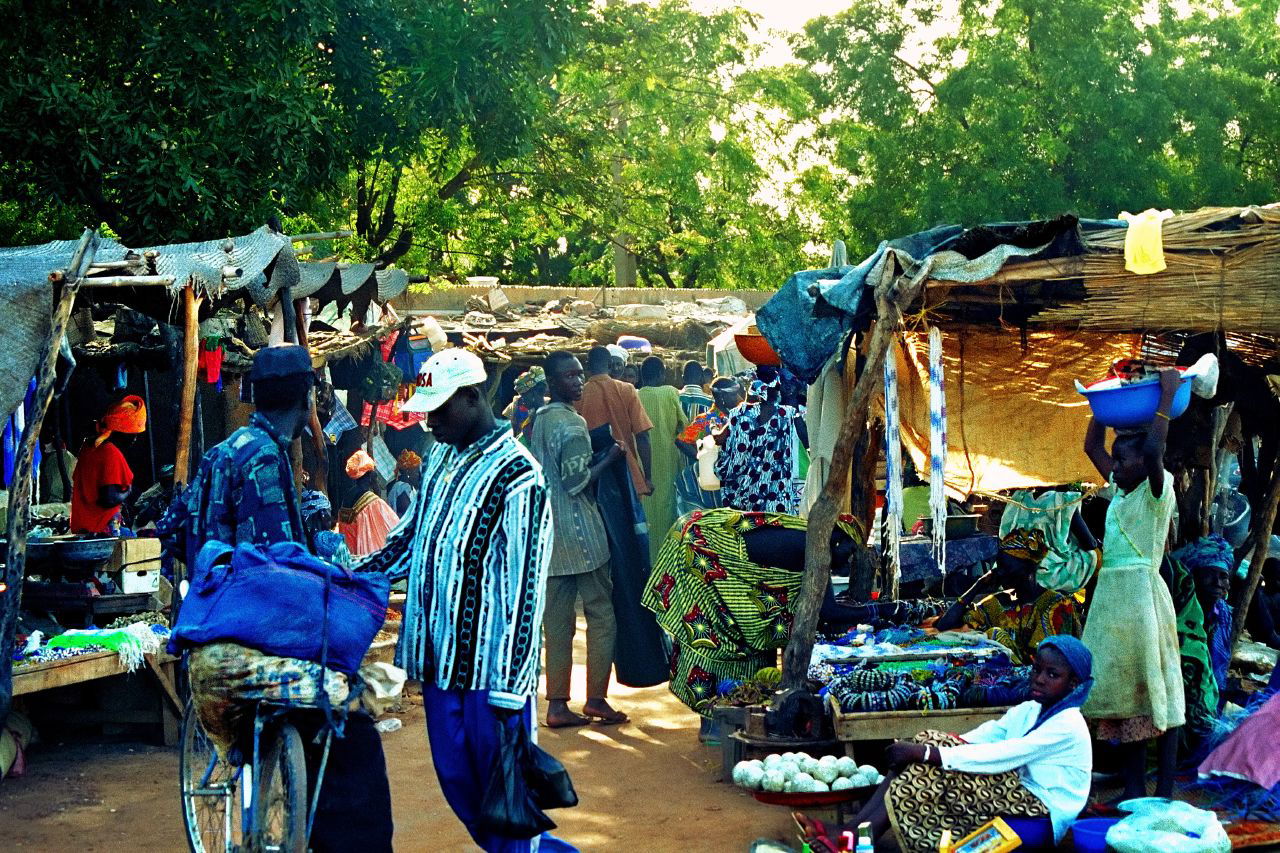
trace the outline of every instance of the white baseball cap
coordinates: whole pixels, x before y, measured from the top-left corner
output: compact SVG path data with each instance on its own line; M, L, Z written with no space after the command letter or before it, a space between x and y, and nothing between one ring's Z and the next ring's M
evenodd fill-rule
M484 383L487 379L487 374L483 361L471 351L460 348L448 348L432 355L419 371L415 392L401 407L401 411L429 413L439 409L461 388Z

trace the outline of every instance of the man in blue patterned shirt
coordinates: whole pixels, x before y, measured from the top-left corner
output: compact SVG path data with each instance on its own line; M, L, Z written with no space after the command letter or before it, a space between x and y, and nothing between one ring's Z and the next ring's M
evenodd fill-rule
M160 520L158 531L170 552L193 567L196 554L207 541L215 540L234 546L242 544L266 545L288 541L308 543L289 455L290 444L301 435L309 416L315 377L307 350L297 344L267 347L257 354L249 375L256 408L248 424L206 453L192 482ZM368 715L353 713L347 719L344 737L333 739L309 846L313 851L390 851L393 831L389 789L379 735ZM313 735L322 724L313 712L291 718L303 733L308 769L313 778L321 757Z
M398 655L410 677L422 680L424 708L432 757L443 794L478 846L488 853L574 850L548 834L529 840L500 835L482 821L482 802L491 773L500 760L501 726L522 726L532 731L533 696L536 689L547 572L552 546L551 511L541 468L504 423L499 427L484 390L487 376L483 362L468 350L449 348L434 354L420 370L416 392L401 410L425 412L435 441L422 464L422 488L398 527L388 535L386 546L357 565L360 570L385 571L393 580L408 578L407 598Z

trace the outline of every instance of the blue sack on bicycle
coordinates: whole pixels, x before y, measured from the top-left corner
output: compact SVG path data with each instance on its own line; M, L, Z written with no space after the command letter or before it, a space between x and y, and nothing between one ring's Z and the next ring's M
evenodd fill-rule
M170 651L217 642L232 642L269 654L316 662L343 673L354 674L386 617L390 582L381 573L354 573L320 560L299 543L286 542L265 546L242 544L234 549L222 542L208 542L200 550L191 574L190 590L183 602L170 641ZM327 650L323 640L327 623Z

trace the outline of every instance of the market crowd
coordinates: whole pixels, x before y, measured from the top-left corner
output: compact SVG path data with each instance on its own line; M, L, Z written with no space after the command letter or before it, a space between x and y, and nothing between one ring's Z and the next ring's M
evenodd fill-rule
M485 363L468 349L443 349L427 359L400 414L422 418L421 440L390 457L322 385L301 346L262 349L248 375L256 409L247 425L205 454L190 486L131 518L156 525L175 555L198 567L202 545L212 542L265 548L292 541L345 570L383 573L407 595L396 663L422 685L428 737L441 791L477 843L485 850L574 849L547 833L529 841L496 832L483 816L483 792L511 731L628 723L629 711L610 702L610 686L664 684L702 720L701 739L715 743L714 709L742 690L767 692L776 684L778 653L788 639L804 566L810 437L802 384L783 369L764 366L720 377L696 361L674 366L649 353L617 345L592 348L584 357L558 350L515 378L510 404L497 415ZM1161 408L1149 426L1108 437L1102 424L1090 422L1084 448L1112 492L1102 522L1087 523L1080 506L1025 492L1005 509L995 554L970 585L935 598L858 601L828 585L821 610L820 638L839 646L872 625L865 642L965 635L999 651L1002 673L935 674L933 680L811 668L810 677L848 711L955 707L974 690L1009 713L960 738L932 731L889 748L887 779L858 815L880 841L909 850L935 850L943 828L963 833L998 815L1041 819L1058 840L1087 805L1096 743L1111 744L1127 798L1146 796L1148 747L1154 745L1157 796L1171 797L1178 763L1203 758L1228 698L1233 548L1214 535L1167 554L1175 487L1164 462L1175 378L1163 371ZM314 850L391 849L390 799L382 747L369 717L356 713L332 748L312 839ZM73 472L72 528L86 533L119 530L131 497L132 475L117 446L145 429L145 406L128 397L105 412ZM247 702L253 678L327 679L316 665L224 643L193 651L193 690L202 721L213 730L237 684ZM338 459L344 489L295 486L290 447L310 428L318 390L325 403L325 438L354 437ZM1256 640L1280 645L1280 562L1269 560L1248 624ZM867 522L841 515L831 536L832 576L847 578L869 535ZM573 647L580 608L586 624L586 694L572 696ZM796 815L811 849L835 849L835 829ZM546 716L535 720L538 679L545 678ZM976 806L958 816L947 791Z

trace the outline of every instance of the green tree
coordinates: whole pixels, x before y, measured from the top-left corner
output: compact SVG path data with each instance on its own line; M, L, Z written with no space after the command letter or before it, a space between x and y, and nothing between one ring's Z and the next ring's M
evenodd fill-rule
M810 21L794 47L804 67L796 71L813 100L805 112L817 117L810 154L829 163L802 176L808 201L840 226L859 250L870 250L879 240L946 222L968 223L1055 215L1072 209L1086 216L1108 216L1153 205L1180 208L1267 200L1276 190L1276 3L1272 0L1149 5L1135 0L1077 0L1071 3L961 0L958 21L943 21L943 4L934 0L856 0L846 12ZM921 49L911 40L929 31L946 33Z
M574 37L583 2L534 2L527 0L215 0L200 3L38 0L9 0L1 44L10 63L0 105L8 120L0 130L0 199L48 216L50 232L68 220L105 222L127 242L138 244L237 231L260 223L276 211L294 217L332 206L332 195L354 171L356 224L368 245L403 251L410 239L393 215L401 168L416 155L441 167L518 153L532 116L547 101L547 83ZM39 231L0 212L0 225L11 224L14 237ZM448 192L448 174L437 191Z
M785 182L776 178L791 168L785 134L794 123L777 108L771 89L778 84L771 72L750 69L756 58L750 39L754 19L740 10L701 15L679 0L656 3L614 3L596 7L583 42L556 76L556 98L550 110L538 114L528 151L468 174L466 190L448 200L400 192L405 217L431 223L436 230L411 259L429 268L547 283L605 284L613 281L614 244L621 239L636 257L640 282L658 287L773 287L796 267L805 265L809 232L789 209Z

